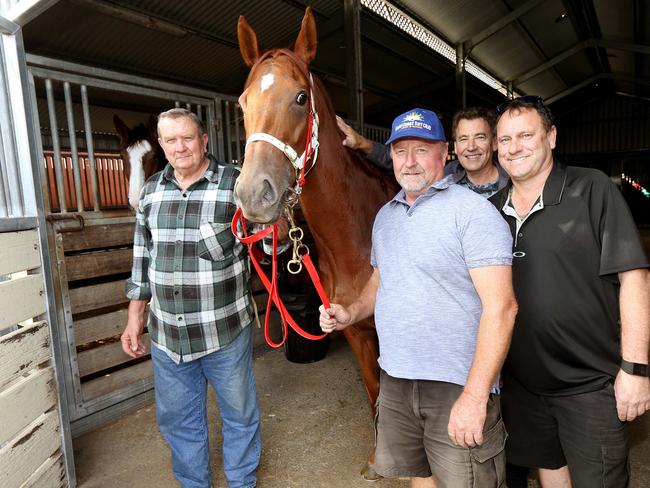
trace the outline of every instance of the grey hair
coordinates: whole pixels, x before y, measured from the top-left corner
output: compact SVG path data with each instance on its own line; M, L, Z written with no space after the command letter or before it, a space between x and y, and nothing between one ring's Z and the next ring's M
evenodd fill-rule
M205 128L203 123L197 115L189 110L185 108L172 108L172 109L162 112L158 115L157 126L157 130L159 138L160 134L159 126L162 120L167 119L178 119L184 117L189 118L199 130L199 134L202 136L206 133Z

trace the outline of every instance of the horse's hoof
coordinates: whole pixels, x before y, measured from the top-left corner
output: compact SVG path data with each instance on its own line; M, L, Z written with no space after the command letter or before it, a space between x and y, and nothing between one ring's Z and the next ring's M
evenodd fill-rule
M383 477L376 472L373 465L367 462L361 472L361 475L364 480L370 482L374 482L378 481L383 478Z

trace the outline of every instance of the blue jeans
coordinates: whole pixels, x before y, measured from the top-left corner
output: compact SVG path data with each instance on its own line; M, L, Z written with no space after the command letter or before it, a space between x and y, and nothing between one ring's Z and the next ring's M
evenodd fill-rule
M219 404L222 422L223 448L223 462L226 478L231 488L248 488L256 486L256 470L260 460L261 446L260 417L252 365L252 326L248 326L231 344L222 349L193 361L176 364L164 352L152 345L151 352L153 364L157 420L161 432L171 449L173 472L183 488L208 488L212 486L209 454L207 415L207 382L214 388Z

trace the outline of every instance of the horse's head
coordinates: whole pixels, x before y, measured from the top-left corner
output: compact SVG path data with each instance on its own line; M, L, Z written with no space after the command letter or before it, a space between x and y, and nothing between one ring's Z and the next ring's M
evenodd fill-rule
M137 209L140 192L147 178L164 166L165 158L157 141L156 118L152 115L146 124L140 124L131 129L115 114L113 120L120 141L121 155L124 162L124 173L129 182L128 200L131 207Z
M316 53L317 40L315 22L310 8L307 9L293 50L275 50L262 54L255 33L242 15L239 19L238 26L239 45L244 61L251 69L244 91L239 100L243 111L247 140L243 167L235 188L235 197L246 218L251 221L265 223L277 220L283 210L288 193L296 180L295 158L303 153L306 145L312 88L308 68Z

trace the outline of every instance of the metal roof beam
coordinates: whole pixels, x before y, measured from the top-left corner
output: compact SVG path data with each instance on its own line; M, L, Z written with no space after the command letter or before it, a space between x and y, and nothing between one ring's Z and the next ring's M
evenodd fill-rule
M545 62L535 67L530 70L515 77L512 82L517 86L540 73L549 69L565 59L588 47L598 47L623 50L645 54L650 54L650 46L603 40L590 39L577 44Z
M564 90L548 98L544 101L547 105L555 102L571 94L592 83L606 76L602 73L591 77L585 80L574 86Z
M391 114L398 109L404 109L404 107L412 102L416 102L423 97L444 89L451 91L454 85L455 78L455 74L435 80L427 80L426 82L414 87L409 87L404 91L399 93L397 97L373 105L367 112L370 116L377 115Z
M417 67L436 76L440 76L440 72L431 67L432 63L438 56L443 57L433 50L425 47L417 40L398 31L386 28L381 22L370 16L363 16L361 33L364 40L375 45L385 52L390 53L400 59L410 61L417 60ZM441 60L444 65L448 63L447 59ZM447 69L453 69L453 65L449 64Z
M326 15L311 4L314 2L308 2L297 0L281 0L282 2L295 8L300 11L304 12L307 7L311 7L313 13L317 18L317 20L324 19L326 18Z
M116 6L109 2L97 0L70 0L71 2L96 11L104 15L110 16L127 22L171 35L177 37L194 36L224 45L233 48L238 49L238 44L234 42L229 38L199 29L173 22L167 20L147 13L142 13L136 10L120 6Z
M627 75L620 73L616 73L612 74L607 74L605 77L614 79L615 80L644 85L650 86L650 79Z
M526 13L544 1L545 0L528 0L528 1L508 14L504 16L499 20L491 24L468 40L464 42L465 47L468 52L482 42L504 27L513 22Z
M623 74L609 73L600 73L585 80L574 86L560 92L552 96L545 100L545 103L549 104L553 103L600 79L608 79L650 86L650 79L631 76Z
M626 43L613 41L603 40L596 41L597 45L604 48L615 49L640 53L645 54L650 54L650 46L644 45Z
M543 63L535 67L530 70L515 77L513 80L514 85L518 85L526 81L540 73L549 69L565 59L590 46L595 46L595 40L589 40L577 44Z
M1 15L21 26L23 26L44 12L58 2L60 0L20 0L22 1L16 2L6 11L2 11Z
M0 34L13 35L20 30L20 26L12 21L0 16Z

